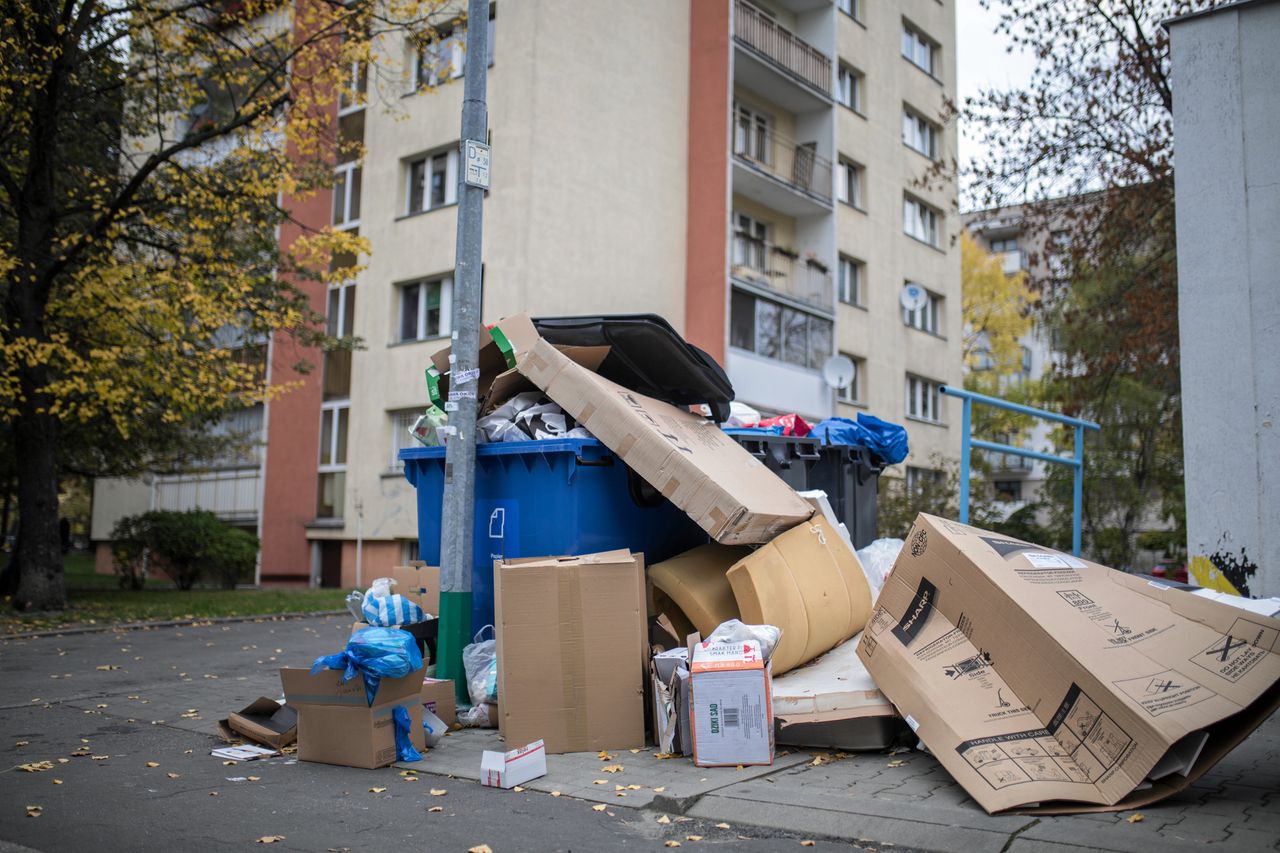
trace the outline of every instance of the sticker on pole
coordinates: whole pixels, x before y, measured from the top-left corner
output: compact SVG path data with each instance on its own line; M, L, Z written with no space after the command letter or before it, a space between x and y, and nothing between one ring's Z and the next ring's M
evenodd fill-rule
M464 161L465 165L464 178L466 184L488 190L490 186L490 147L486 144L472 140L464 140Z

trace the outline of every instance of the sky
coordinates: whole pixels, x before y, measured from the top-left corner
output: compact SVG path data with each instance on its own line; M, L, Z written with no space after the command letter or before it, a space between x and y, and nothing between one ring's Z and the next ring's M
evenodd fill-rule
M1034 58L1020 51L1007 53L1010 44L1007 38L994 32L1000 17L997 9L984 10L977 0L957 0L957 35L958 93L961 106L966 98L977 94L980 89L1020 87L1028 81L1034 66ZM959 160L962 171L983 151L978 143L968 134L962 121L959 130Z

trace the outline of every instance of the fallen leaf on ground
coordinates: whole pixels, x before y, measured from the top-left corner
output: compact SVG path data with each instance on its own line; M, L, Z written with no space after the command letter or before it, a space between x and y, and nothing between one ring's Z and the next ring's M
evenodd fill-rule
M687 835L685 840L694 842L701 841L704 837L700 835Z
M623 797L625 797L628 795L624 792L618 792L614 795L619 798Z
M592 805L592 810L599 812L604 811L607 805L602 804Z
M176 779L180 778L180 774L171 772L170 772L165 775L170 779Z
M437 813L443 811L443 807L438 806L428 808L428 813Z
M468 849L467 853L493 853L492 849L486 844L481 844Z
M665 791L665 786L660 786L653 789L655 793L661 793Z
M215 791L212 791L208 794L211 796L219 796L219 792Z
M431 796L443 796L447 794L447 789L440 789L432 788L430 791Z
M673 840L669 840L664 842L664 846L671 848L675 848L681 846L680 842Z
M887 767L891 768L895 768L903 766L906 762L900 759L896 759L887 763Z
M385 787L370 787L368 792L375 793L381 793L387 790Z
M401 771L399 775L403 777L416 776L417 770L407 769Z
M642 751L638 748L629 749L632 754L637 754Z
M659 760L665 760L680 757L678 754L668 753L655 753L653 757Z
M43 810L43 807L39 805L26 805L26 813L28 817L40 817Z
M1128 823L1136 823L1141 822L1145 819L1143 814L1139 813L1135 813L1127 818Z
M18 769L27 772L38 772L51 769L55 766L49 761L41 761L39 762L30 763L18 765Z
M109 707L107 704L102 704L100 703L95 706L99 709L105 709Z
M622 772L624 769L623 765L619 764L612 764L614 765L609 765L602 768L602 772L609 773L615 773Z
M63 784L63 780L55 778L51 780L53 784L57 785L61 785Z
M616 785L615 786L615 791L621 791L626 790L626 786L625 786L618 784Z
M802 840L799 845L809 847L815 846L815 842L812 840Z
M29 745L29 741L19 741L15 742L15 747L23 747Z
M117 670L121 668L117 665L112 665L100 665L96 667L97 670L102 671L108 671Z
M519 785L515 785L517 786L513 786L512 790L517 793L524 792L525 788Z
M276 843L285 840L285 836L277 835L269 835L267 836L263 836L257 839L255 843L268 844Z
M419 781L418 777L413 775L412 775L402 777L402 781L407 782L415 782Z
M149 761L145 763L146 767L150 768L154 768L159 766L159 762Z
M70 759L60 757L60 758L56 759L59 764L65 764L70 763Z
M730 824L722 822L715 824L716 828L727 830L731 828Z
M260 781L260 777L256 776L248 776L246 777L248 781L255 782Z
M235 766L238 762L234 760L225 760L222 762L224 766Z
M98 761L106 760L111 757L108 755L91 755L91 760Z
M552 797L559 797L563 794L558 790L552 790L554 791L550 792Z
M593 784L598 785L603 785L607 784L607 780L601 779L593 780Z
M670 817L666 815L662 815L656 819L658 823L666 825L671 823Z
M735 771L741 771L744 769L744 765L740 764L735 766Z
M612 760L613 756L606 751L602 749L598 754L598 758L603 761Z

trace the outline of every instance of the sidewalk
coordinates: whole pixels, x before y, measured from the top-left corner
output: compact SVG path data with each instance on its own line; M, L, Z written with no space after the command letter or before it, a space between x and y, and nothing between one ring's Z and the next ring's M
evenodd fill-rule
M279 696L278 666L300 666L341 646L349 632L349 619L320 617L0 641L0 732L0 840L39 849L151 849L243 847L259 836L276 833L289 837L280 849L357 848L407 836L434 849L463 850L483 840L496 850L664 849L664 842L696 836L737 849L770 851L816 837L818 850L839 848L820 839L843 839L861 846L950 851L1181 851L1204 845L1233 852L1280 850L1280 717L1272 718L1187 793L1142 811L1143 821L1130 823L1131 813L1044 818L985 815L927 753L829 755L815 766L816 750L781 753L772 768L700 769L684 758L657 760L652 750L618 751L606 762L593 753L549 757L549 774L518 794L477 785L481 750L504 747L495 730L454 731L416 765L423 782L407 786L398 769L367 771L277 760L227 767L209 756L217 719L260 695ZM18 773L15 765L70 756L85 741L102 760L76 756L46 772ZM44 805L40 819L24 817L28 804ZM437 801L427 792L437 785L450 793ZM442 815L428 815L424 806L445 805ZM608 809L595 813L587 803L605 803Z

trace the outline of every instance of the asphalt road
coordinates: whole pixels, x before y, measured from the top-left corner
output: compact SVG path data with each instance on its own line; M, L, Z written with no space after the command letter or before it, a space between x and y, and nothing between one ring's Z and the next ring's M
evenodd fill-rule
M278 837L270 849L330 851L396 849L463 851L485 844L494 851L665 850L672 841L689 850L711 845L724 849L759 851L800 848L803 836L755 828L720 828L709 822L676 817L662 825L656 812L619 809L596 812L584 801L538 793L494 790L466 780L424 775L413 781L390 769L371 771L296 762L290 757L226 766L208 753L221 743L213 734L216 720L260 695L279 697L278 666L309 664L316 656L342 647L350 620L331 617L87 634L0 641L0 850L111 851L259 849L263 838ZM857 845L818 838L811 849L857 849Z

